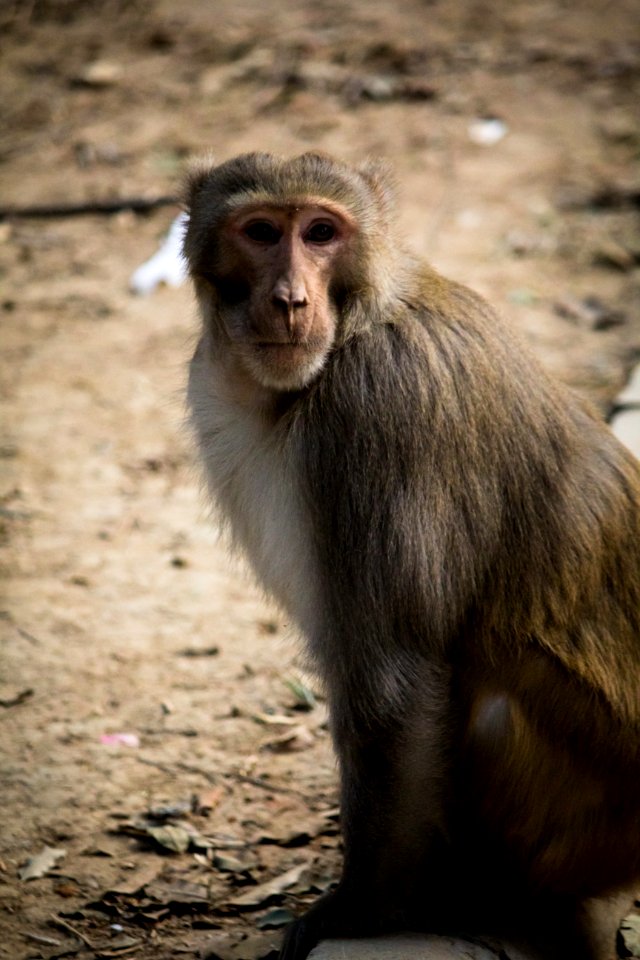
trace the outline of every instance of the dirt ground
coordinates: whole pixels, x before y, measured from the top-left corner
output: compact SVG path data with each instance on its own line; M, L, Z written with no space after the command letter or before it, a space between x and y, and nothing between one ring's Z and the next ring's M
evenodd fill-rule
M48 218L5 217L0 226L2 341L2 538L4 589L0 699L3 805L0 833L0 958L180 957L265 958L273 955L284 922L335 878L339 861L334 768L321 692L301 668L296 637L225 551L203 499L183 417L185 367L196 333L195 309L187 286L137 298L127 288L131 271L153 253L179 208L167 205L152 212ZM2 117L0 179L3 207L175 195L186 160L209 150L221 159L252 148L284 152L321 148L355 161L369 154L386 156L397 170L402 221L408 243L446 273L478 289L525 331L550 368L608 410L640 351L639 128L640 35L636 0L566 2L429 0L323 0L84 2L77 0L8 0L0 7Z

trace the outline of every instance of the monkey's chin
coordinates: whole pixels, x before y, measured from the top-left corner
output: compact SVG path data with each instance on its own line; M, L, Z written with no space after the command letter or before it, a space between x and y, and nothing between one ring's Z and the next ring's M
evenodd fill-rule
M281 392L287 392L304 388L316 377L324 365L329 349L317 345L313 346L306 344L257 344L243 352L243 360L254 379L263 386Z

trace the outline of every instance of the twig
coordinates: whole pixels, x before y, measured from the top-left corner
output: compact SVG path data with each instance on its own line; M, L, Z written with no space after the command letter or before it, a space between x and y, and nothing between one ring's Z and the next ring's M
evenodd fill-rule
M289 787L279 786L265 780L255 777L233 772L228 772L223 775L228 778L234 779L239 782L246 783L275 793L292 794L304 797L301 791Z
M33 696L34 692L33 688L28 688L21 691L14 696L9 698L4 698L0 699L0 707L4 708L8 708L19 705L25 702L25 701Z
M53 923L71 933L83 943L91 950L97 950L96 946L92 940L87 937L79 930L65 920L54 914L53 913L50 917Z
M135 756L135 760L146 765L154 767L175 778L177 770L201 776L213 785L218 785L218 777L200 768L181 762L169 765L141 756Z
M141 756L134 756L137 761L146 765L154 767L171 776L176 776L177 771L195 774L201 776L213 785L219 785L220 776L224 779L230 779L249 784L274 793L293 794L304 798L304 794L294 788L277 785L262 779L231 771L226 771L220 775L212 774L198 767L181 762L170 765Z
M39 645L40 643L39 639L33 635L33 634L21 627L16 625L16 628L19 634L25 639L32 643Z
M59 218L82 215L98 214L109 215L126 210L141 213L163 206L179 204L179 198L172 195L165 195L154 198L134 197L71 203L0 207L0 220L11 219L44 218Z

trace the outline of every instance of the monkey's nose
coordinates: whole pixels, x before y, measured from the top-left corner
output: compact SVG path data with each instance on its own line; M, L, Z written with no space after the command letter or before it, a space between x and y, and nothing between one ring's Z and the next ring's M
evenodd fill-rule
M308 300L304 286L301 284L291 282L285 279L279 279L272 291L272 300L274 304L285 309L287 313L299 308L307 306Z

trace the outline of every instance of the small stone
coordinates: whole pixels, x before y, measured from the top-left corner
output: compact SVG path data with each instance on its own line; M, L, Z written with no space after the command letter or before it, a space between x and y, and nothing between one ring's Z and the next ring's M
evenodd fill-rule
M97 60L87 65L78 75L76 79L81 83L89 86L101 88L111 86L117 83L122 77L124 72L121 65L111 61L103 60Z
M629 114L622 112L613 112L601 119L600 126L600 131L603 137L611 142L637 144L640 140L640 133L635 117Z
M626 247L612 240L609 240L602 243L595 249L593 259L596 264L621 270L626 272L632 269L635 263L635 257Z

